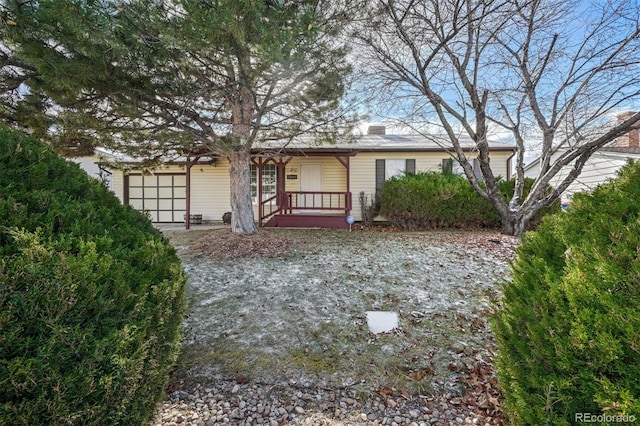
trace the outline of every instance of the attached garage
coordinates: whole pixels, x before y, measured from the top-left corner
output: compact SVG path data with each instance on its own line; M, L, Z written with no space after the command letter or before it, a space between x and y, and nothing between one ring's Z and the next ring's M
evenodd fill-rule
M186 212L186 177L184 173L179 174L167 173L159 173L150 175L136 174L129 174L124 177L125 202L137 210L147 212L153 222L166 223L184 222L184 216Z

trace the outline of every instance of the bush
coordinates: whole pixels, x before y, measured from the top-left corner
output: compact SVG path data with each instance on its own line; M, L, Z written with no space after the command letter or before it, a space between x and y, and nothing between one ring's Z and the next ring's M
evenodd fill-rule
M503 408L514 425L560 425L577 423L576 413L605 414L609 416L640 416L640 162L624 167L617 180L602 186L589 195L575 195L572 206L565 213L549 216L536 231L525 234L512 269L512 281L504 283L504 300L493 320L499 351L496 361L499 382L505 397Z
M169 372L176 360L185 303L185 276L174 250L144 216L119 202L115 196L73 164L62 160L44 145L17 132L0 128L0 281L0 424L101 424L143 424L151 418L157 401L162 398Z
M361 191L359 194L359 201L361 209L362 226L367 227L373 226L374 222L374 218L379 214L380 206L379 200L376 199L375 195L370 196L372 197L367 196L365 192Z
M408 174L402 177L395 177L387 180L384 184L380 198L380 212L392 225L407 228L493 227L500 223L499 217L493 210L489 202L481 198L464 177L449 173L424 172L416 174Z
M400 177L395 177L385 182L380 199L380 212L392 225L404 228L460 228L499 227L502 221L490 202L480 197L465 177L449 173L424 172L417 174L410 174ZM512 197L515 185L514 180L499 182L499 191L507 201ZM542 216L560 210L560 202L558 199L554 204L538 213L530 222L531 227L539 223ZM528 178L525 180L524 197L528 194L535 180Z

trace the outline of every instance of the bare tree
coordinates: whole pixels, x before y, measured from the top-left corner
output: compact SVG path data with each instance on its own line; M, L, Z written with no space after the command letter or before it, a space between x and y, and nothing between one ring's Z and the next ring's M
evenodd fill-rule
M460 164L470 182L480 195L490 201L502 219L502 232L520 236L528 222L538 211L555 201L580 173L586 161L595 151L638 126L639 112L620 122L612 119L619 112L631 109L640 99L640 10L636 1L605 2L538 0L377 0L363 5L365 16L354 29L354 37L361 45L363 73L371 76L378 99L390 100L391 115L404 115L412 122L426 123L429 129L437 128L447 135L453 147L452 155ZM504 200L498 191L498 178L491 169L488 135L499 131L508 132L516 145L515 168L516 189L512 200ZM525 153L533 138L537 140L541 164L539 176L527 197L523 197ZM475 142L482 178L477 177L459 142L460 134L465 134ZM569 171L551 191L548 185L560 171L568 167Z

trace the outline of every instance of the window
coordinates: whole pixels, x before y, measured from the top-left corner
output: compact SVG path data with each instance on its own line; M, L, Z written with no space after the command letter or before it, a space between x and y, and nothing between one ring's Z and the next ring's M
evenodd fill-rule
M405 173L415 173L415 159L376 159L376 191L377 195L381 191L384 181L396 176L401 176Z
M385 181L393 177L399 177L403 176L406 170L406 160L403 159L399 160L385 160Z
M265 164L262 168L262 201L276 195L277 191L277 168L275 164ZM252 164L251 167L251 192L254 203L257 203L258 191L258 168Z
M458 161L450 157L442 160L442 173L450 173L462 176L465 176L464 170Z

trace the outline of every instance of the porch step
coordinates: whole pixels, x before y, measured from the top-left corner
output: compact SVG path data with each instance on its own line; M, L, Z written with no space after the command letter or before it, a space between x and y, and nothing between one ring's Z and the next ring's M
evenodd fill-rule
M346 215L342 215L302 214L280 214L272 217L262 226L267 227L285 227L318 228L325 228L348 229L349 225L346 221Z

